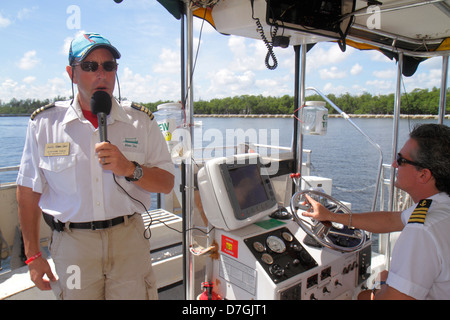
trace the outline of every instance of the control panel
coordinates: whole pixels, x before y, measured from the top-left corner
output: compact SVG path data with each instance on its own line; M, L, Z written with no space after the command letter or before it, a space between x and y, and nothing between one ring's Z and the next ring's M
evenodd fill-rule
M225 299L232 300L308 300L353 299L365 285L371 273L371 241L366 242L363 248L354 252L342 252L323 247L309 245L305 240L308 236L293 220L277 221L269 219L232 231L215 229L215 240L218 245L218 258L212 260L211 281L215 283L216 292Z
M286 228L281 228L276 230L246 239L244 241L256 259L262 266L274 283L278 283L315 267L318 265L314 259L303 247L290 231Z

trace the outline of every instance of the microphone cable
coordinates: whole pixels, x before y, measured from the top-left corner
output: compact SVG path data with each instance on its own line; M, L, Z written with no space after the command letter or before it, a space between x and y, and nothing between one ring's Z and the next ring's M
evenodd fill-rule
M112 173L113 175L113 179L116 184L128 197L141 205L148 216L150 220L149 224L148 225L145 229L143 235L145 239L150 240L151 236L152 236L151 231L151 227L154 219L153 218L148 210L144 204L139 200L130 195L118 182L114 173ZM183 234L183 231L177 230L177 229L170 226L163 221L158 219L154 220L157 221L161 223L168 228L178 233ZM199 228L195 227L188 229L185 231L196 230L197 230L207 235L215 229L215 227L212 227L209 231L205 231Z

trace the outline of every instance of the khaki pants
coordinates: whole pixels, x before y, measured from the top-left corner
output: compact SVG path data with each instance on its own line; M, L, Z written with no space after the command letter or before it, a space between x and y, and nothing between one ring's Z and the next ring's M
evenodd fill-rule
M101 300L106 299L157 299L158 295L154 276L151 264L149 241L144 238L144 225L140 214L135 214L123 223L108 229L100 230L91 230L73 229L62 232L53 231L50 251L54 262L59 283L55 287L59 287L61 291L58 298L67 299Z

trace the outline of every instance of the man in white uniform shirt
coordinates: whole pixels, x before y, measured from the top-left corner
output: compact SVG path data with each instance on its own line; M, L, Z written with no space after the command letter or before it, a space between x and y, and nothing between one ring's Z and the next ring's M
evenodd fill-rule
M435 299L450 300L450 294L450 152L450 128L444 125L432 124L424 124L415 128L399 153L393 166L397 168L396 187L408 192L415 204L410 208L402 212L376 212L347 215L332 213L314 200L309 198L313 211L303 214L321 221L333 221L344 224L350 223L354 227L376 233L384 233L398 231L402 231L395 245L393 253L389 272L383 271L380 278L382 284L377 286L370 292L364 296L372 299Z
M72 101L64 101L42 108L32 116L28 126L27 136L17 181L18 212L24 241L24 245L31 278L40 290L48 290L52 287L61 287L61 299L157 299L155 280L151 265L149 242L144 236L144 225L139 213L150 207L150 193L169 193L174 185L173 165L164 139L157 124L148 110L130 103L119 104L113 97L117 68L118 50L99 34L87 33L72 40L69 56L68 74L79 91ZM107 118L108 141L100 142L97 118L91 111L91 98L96 91L105 91L112 100L111 110ZM42 213L53 231L50 250L55 265L57 276L53 274L49 265L40 252L39 239L39 222ZM80 279L71 277L75 271Z

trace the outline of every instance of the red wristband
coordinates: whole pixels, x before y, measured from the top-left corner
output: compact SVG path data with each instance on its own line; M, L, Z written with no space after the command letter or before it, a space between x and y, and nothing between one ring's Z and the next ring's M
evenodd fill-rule
M27 265L38 258L42 256L42 254L43 253L39 252L37 254L31 257L24 262L27 264Z

